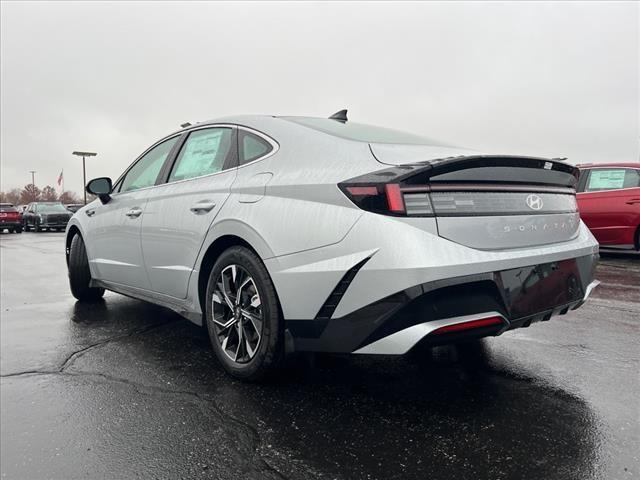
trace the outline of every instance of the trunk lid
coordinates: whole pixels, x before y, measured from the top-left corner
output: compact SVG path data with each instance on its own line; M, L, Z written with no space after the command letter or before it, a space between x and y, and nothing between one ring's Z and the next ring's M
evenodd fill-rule
M441 147L371 144L373 156L382 163L399 165L389 170L406 170L400 185L408 216L419 216L431 208L431 216L435 217L439 236L476 249L487 250L531 247L567 241L578 236L579 222L575 193L578 177L578 169L559 160L533 157L461 154L459 149L457 156L439 157L433 160L424 160L437 151L443 153L454 153L456 149L445 149Z

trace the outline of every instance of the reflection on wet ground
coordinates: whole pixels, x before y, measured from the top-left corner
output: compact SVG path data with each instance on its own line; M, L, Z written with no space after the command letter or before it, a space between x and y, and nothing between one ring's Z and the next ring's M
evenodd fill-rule
M164 309L110 293L102 303L90 306L75 303L67 291L64 262L57 257L61 235L24 234L19 240L1 238L2 278L12 278L11 285L2 287L2 474L9 478L161 477L166 478L534 478L635 478L639 473L638 381L639 355L637 343L640 315L640 262L624 257L604 257L597 276L604 284L586 306L564 317L473 344L439 348L405 357L298 356L293 359L285 372L269 384L247 385L228 378L216 363L204 331Z

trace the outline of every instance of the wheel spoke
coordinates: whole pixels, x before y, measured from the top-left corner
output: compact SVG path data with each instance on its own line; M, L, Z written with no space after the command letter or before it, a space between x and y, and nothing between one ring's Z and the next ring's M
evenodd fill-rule
M235 265L231 265L229 268L231 272L231 275L232 281L234 284L235 285L237 273L237 266Z
M243 336L242 334L243 330L241 324L237 330L238 336L238 343L234 357L234 361L238 361L238 356L240 352L242 344L243 344Z
M236 323L237 323L237 319L236 318L232 316L231 318L226 321L217 319L214 314L214 322L219 325L222 331L232 326Z
M248 291L252 285L254 292L256 289L255 284L252 277L248 276L242 283L239 287L237 291L237 299L236 304L242 306L240 307L245 307L244 303L248 303L243 301L243 292ZM250 295L246 295L247 298L251 298Z
M222 342L221 347L223 351L226 351L227 344L230 336L230 332L229 332Z
M231 291L231 287L232 283L230 280L229 275L226 275L226 270L224 270L221 275L221 280L218 285L220 290L222 293L226 303L229 308L233 310L235 303L236 298L235 296L235 292Z
M255 354L255 350L253 350L247 337L245 337L245 347L247 351L249 358L253 358L254 354Z
M259 337L260 337L260 333L262 329L262 320L260 316L256 315L245 310L242 310L242 316L250 321L250 322L258 336Z

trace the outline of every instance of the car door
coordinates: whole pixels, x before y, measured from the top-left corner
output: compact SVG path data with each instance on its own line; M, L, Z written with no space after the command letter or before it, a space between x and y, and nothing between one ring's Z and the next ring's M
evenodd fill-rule
M116 284L150 290L150 283L145 271L140 240L140 231L147 201L147 197L157 182L163 167L179 137L175 136L158 143L146 151L125 173L117 182L110 200L104 204L99 200L92 203L82 214L87 216L86 222L87 250L94 277L98 279Z
M633 245L635 233L640 215L640 170L631 168L613 167L591 168L585 181L580 183L582 192L577 194L579 208L581 217L599 242L604 245Z
M237 132L234 126L210 126L191 130L184 140L172 165L167 167L166 183L153 189L148 198L142 225L142 250L152 291L178 298L185 298L190 277L206 234L213 221L230 194L230 188L236 176L237 164Z

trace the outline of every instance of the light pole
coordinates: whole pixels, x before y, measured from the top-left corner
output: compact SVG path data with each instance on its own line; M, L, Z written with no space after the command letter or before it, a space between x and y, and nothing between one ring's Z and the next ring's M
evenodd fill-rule
M28 171L31 173L32 179L32 194L33 198L32 201L36 202L35 185L35 175L36 171Z
M85 157L90 157L95 156L98 154L94 152L73 151L72 154L77 156L81 156L82 157L83 165L83 186L84 202L85 206L87 202L86 197L86 176Z

